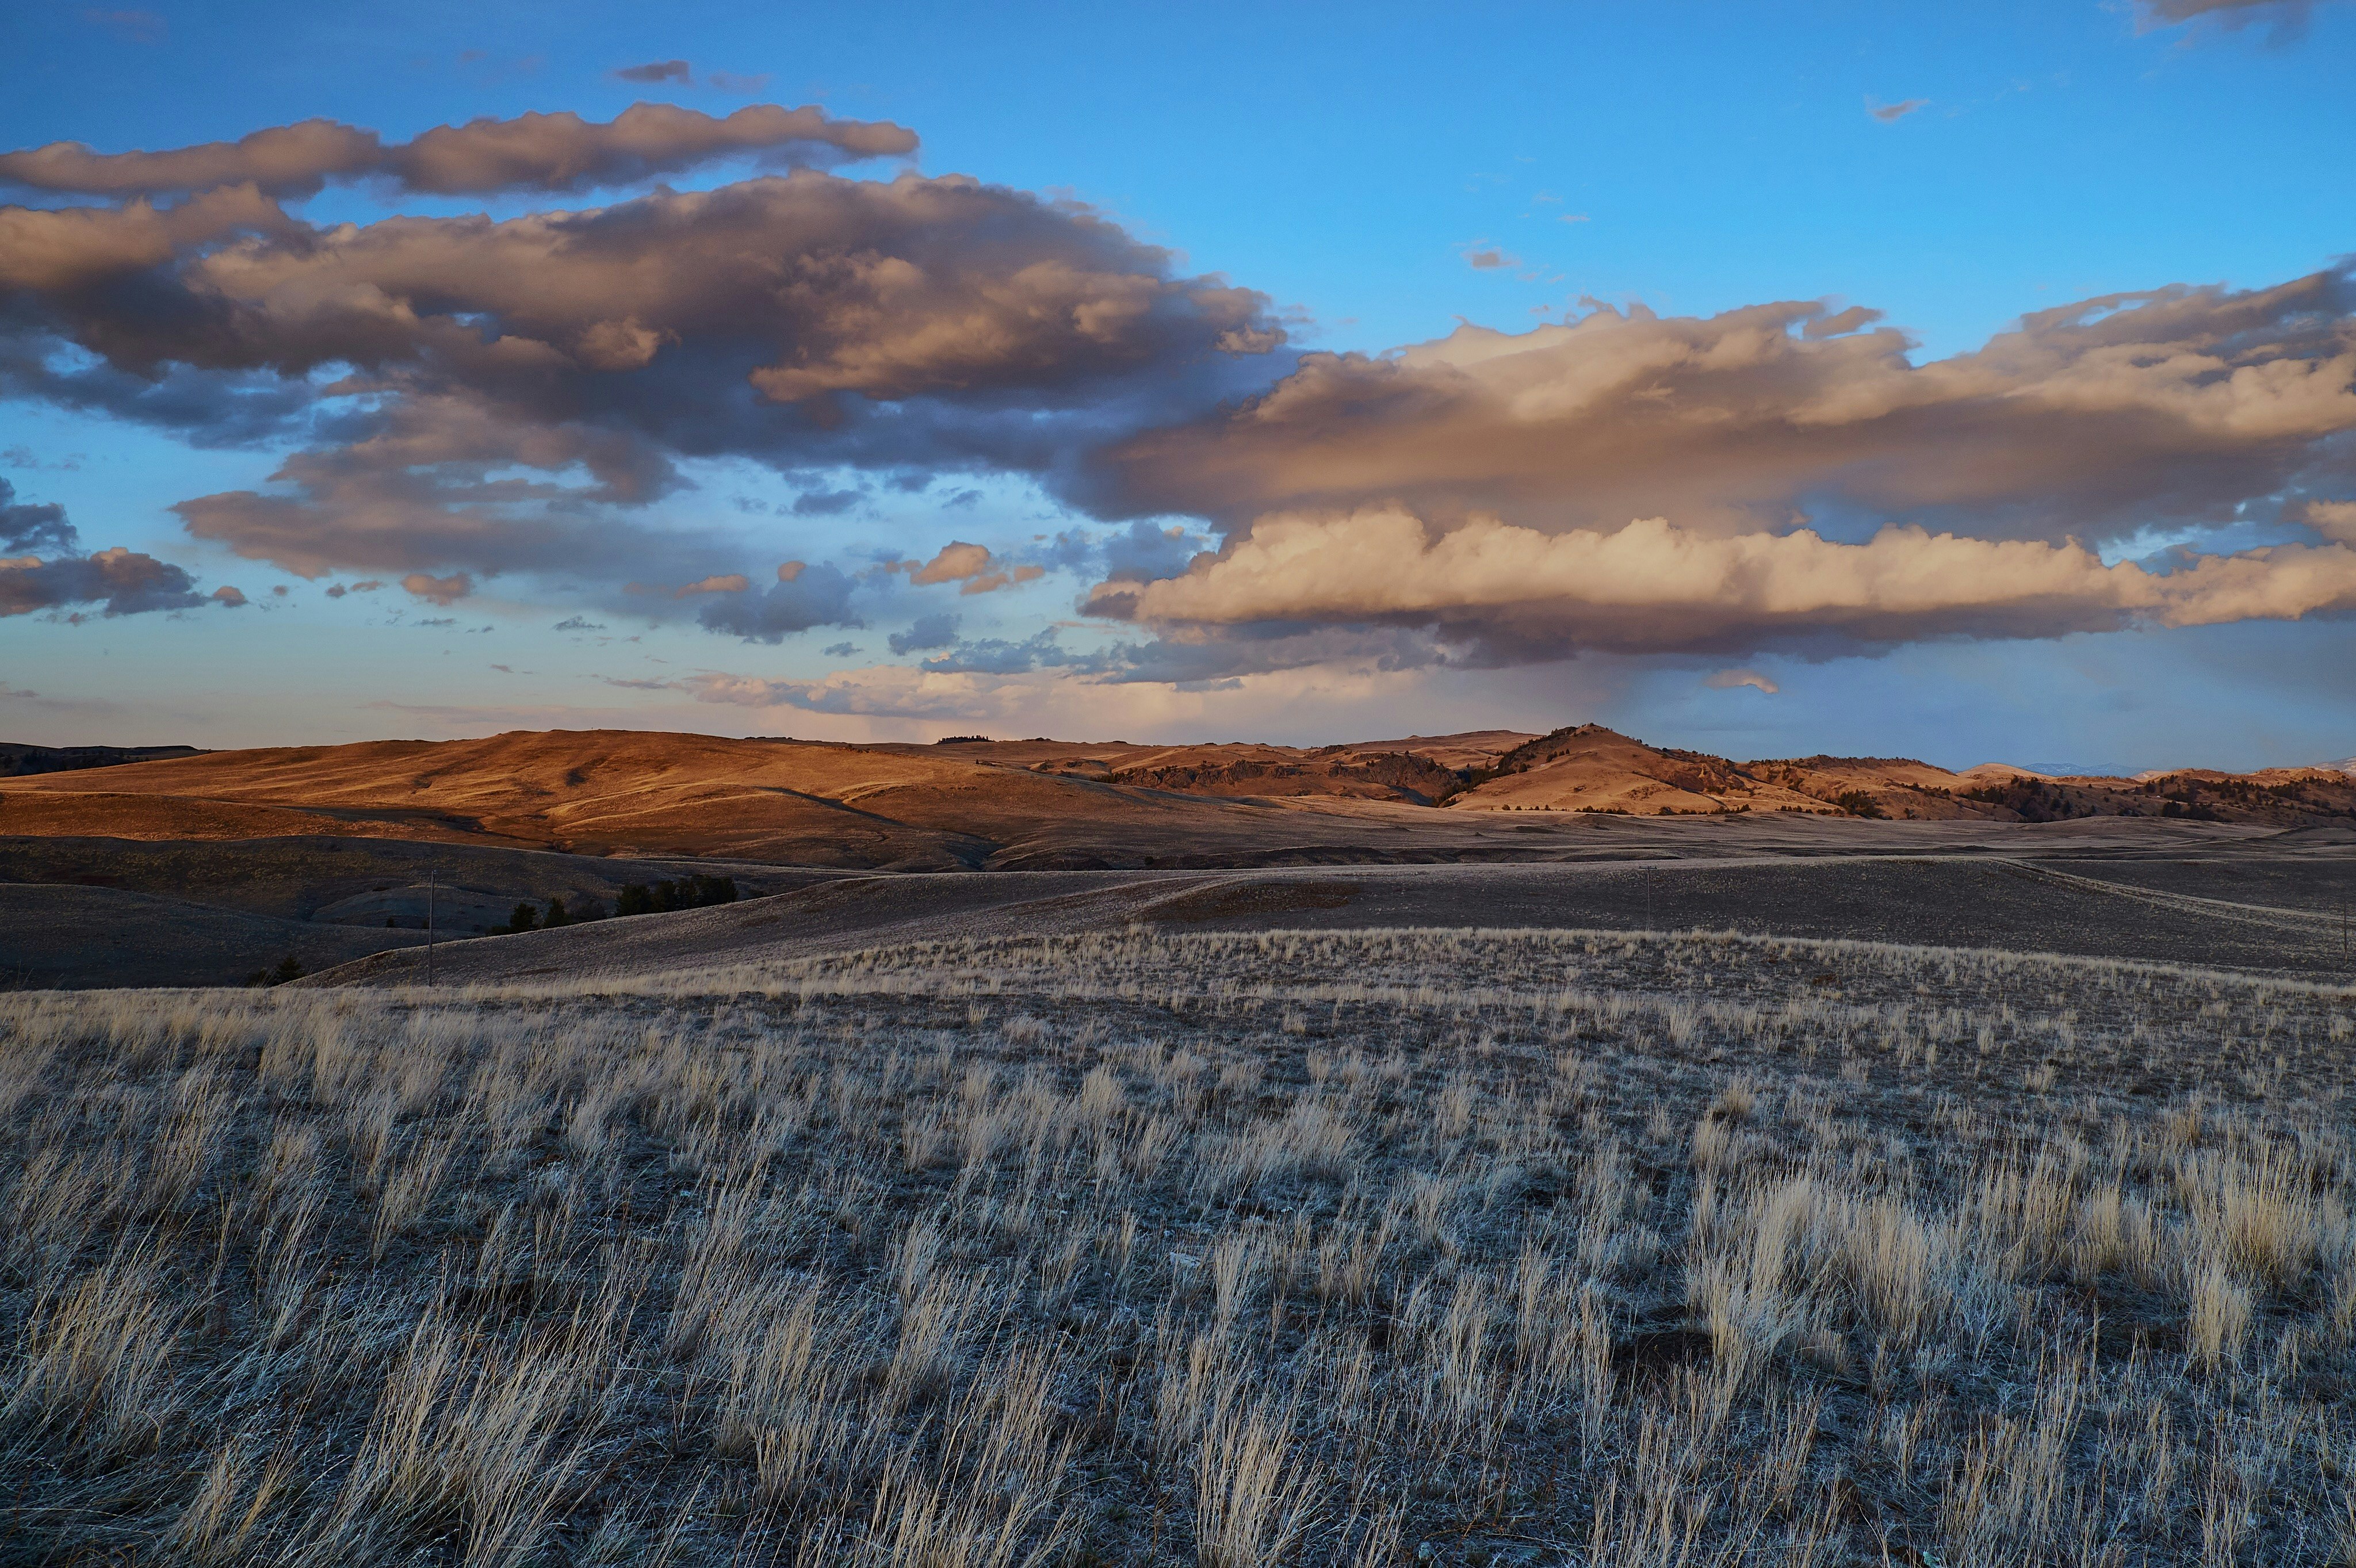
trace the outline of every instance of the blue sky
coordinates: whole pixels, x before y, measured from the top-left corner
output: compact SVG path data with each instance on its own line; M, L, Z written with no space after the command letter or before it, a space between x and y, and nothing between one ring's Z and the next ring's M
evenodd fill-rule
M16 381L0 404L0 472L18 506L63 506L85 553L122 545L185 574L191 606L119 614L59 594L0 621L0 735L25 740L260 744L596 724L857 738L992 733L1304 740L1599 719L1653 739L1746 756L1834 751L2129 766L2291 764L2356 753L2356 632L2328 585L2266 617L2109 585L2060 615L2044 589L1933 612L1872 602L1794 618L1700 597L1645 612L1578 597L1590 566L1548 552L1563 534L1656 514L1701 542L1813 530L1858 549L1891 522L2147 564L2156 580L2261 548L2323 553L2286 576L2329 577L2350 543L2302 509L2356 499L2355 429L2327 410L2229 451L2201 444L2244 413L2185 425L2207 468L2171 489L2121 480L2160 461L2138 443L2182 388L2147 390L2072 443L2121 442L2110 468L2040 489L1857 480L1852 457L1770 483L1748 472L1695 494L1682 468L1780 467L1754 444L1594 478L1513 439L1527 474L1303 481L1303 448L1256 456L1225 489L1193 482L1262 437L1215 412L1290 381L1301 351L1380 355L1473 325L1515 337L1597 308L1681 324L1782 301L1866 306L1909 337L1912 367L1976 351L2029 314L2115 293L2205 285L2230 300L2327 272L2351 252L2356 5L2222 5L2178 23L2123 3L1968 6L1685 5L1195 7L1182 15L1066 5L773 11L701 5L14 7L0 28L0 147L80 142L100 154L190 146L321 116L403 141L439 125L561 111L605 123L643 99L723 116L748 104L817 105L838 122L892 122L922 138L915 157L831 165L840 181L954 175L1096 209L1136 242L1173 251L1165 278L1224 277L1286 341L1247 355L1157 340L1119 381L1024 371L990 415L1028 400L1072 429L1047 468L967 435L893 446L886 419L850 446L669 453L682 484L600 512L580 560L411 551L423 578L467 584L449 603L404 590L380 543L341 556L339 499L310 496L319 549L224 523L200 538L169 508L196 497L289 494L272 476L291 452L348 450L332 401L267 430L102 413ZM1484 510L1570 599L1506 603L1490 589L1340 596L1314 553L1283 593L1217 562L1109 617L1100 584L1178 576L1191 553L1280 538L1261 520L1399 504L1436 542ZM512 188L448 194L342 182L287 207L309 225L542 212L629 201L653 178L582 193ZM2146 352L2332 375L2347 307L2332 292L2275 311L2276 332L2190 326ZM696 617L790 562L836 597L776 612L808 628L748 641ZM2013 373L1990 398L2071 400L2092 372L2087 359ZM1794 367L1809 410L1872 368L1864 352ZM971 424L989 372L964 371L878 413L935 402ZM1582 384L1606 338L1589 329L1547 350L1548 385ZM1376 458L1424 432L1355 424L1341 396L1317 415ZM1869 465L1915 466L1981 424L1958 421L1869 454ZM757 172L741 156L664 171L675 189L723 190ZM991 552L982 573L911 572L960 541ZM0 197L40 210L112 199L22 187ZM1374 535L1336 527L1303 539L1347 564ZM49 335L37 350L69 370L107 350ZM1679 381L1676 407L1768 394ZM1409 552L1393 578L1441 580L1440 555ZM1119 542L1141 527L1169 542L1151 563ZM677 60L684 73L630 82L616 70ZM2015 461L1988 435L1983 470Z

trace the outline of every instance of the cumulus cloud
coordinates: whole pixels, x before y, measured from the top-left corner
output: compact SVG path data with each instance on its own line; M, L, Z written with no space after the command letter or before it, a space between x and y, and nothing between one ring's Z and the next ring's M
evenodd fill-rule
M662 190L599 209L313 227L278 204L332 176L377 173L415 190L562 189L730 152L808 142L846 151L905 150L906 134L765 104L723 119L642 104L606 126L554 114L439 129L397 147L327 121L273 128L236 142L151 154L102 155L64 145L0 158L0 174L44 188L117 198L114 207L0 208L0 393L153 424L203 444L283 442L294 446L268 488L188 498L175 508L192 535L309 577L348 568L438 576L529 572L618 586L657 564L722 577L740 568L728 538L641 523L645 507L686 486L685 460L745 456L794 475L849 465L905 475L933 468L1063 474L1109 434L1161 422L1236 390L1241 362L1282 342L1262 295L1178 272L1170 256L1080 207L960 177L853 180L806 167L699 192ZM803 516L841 515L862 490L808 491L792 509ZM762 636L810 612L805 596L755 625ZM196 191L162 206L154 192Z
M473 581L467 574L460 573L444 577L435 577L423 573L412 573L402 578L401 587L413 596L444 607L473 593Z
M991 569L991 551L981 545L965 542L953 542L941 549L931 561L912 569L910 580L913 584L926 585L969 580L980 576Z
M836 566L790 562L779 566L776 582L761 594L738 590L715 597L700 611L698 619L706 628L774 645L788 635L823 625L859 626L850 607L853 580Z
M1398 501L1434 519L1482 510L1545 530L1617 528L1629 518L1667 513L1686 526L1730 532L1785 526L1801 514L1868 521L1899 515L1997 537L2102 540L2158 523L2223 523L2248 499L2356 475L2356 285L2344 266L2269 288L2178 287L2107 295L2031 315L1980 349L1917 366L1903 333L1826 302L1759 305L1705 317L1661 317L1638 305L1514 335L1473 326L1386 357L1315 353L1266 393L1198 420L1119 442L1101 458L1095 500L1108 510L1207 514L1235 527L1265 511Z
M13 484L0 478L0 618L102 602L104 615L116 616L191 607L205 602L187 571L148 554L117 547L85 554L80 553L80 536L61 504L17 502Z
M948 647L957 640L959 618L954 614L942 613L921 617L905 632L891 634L887 639L891 651L898 656L914 651Z
M750 105L723 118L669 104L640 102L606 123L591 122L573 113L538 113L434 127L409 142L387 144L377 132L320 118L260 130L237 140L151 152L100 153L80 143L65 142L0 155L0 183L47 192L115 198L148 197L249 185L273 198L308 198L331 179L379 178L402 190L450 196L522 191L572 192L626 184L684 171L715 159L753 154L777 163L815 163L914 153L915 134L888 122L838 121L816 106Z
M1580 530L1553 534L1479 515L1447 532L1393 508L1266 517L1219 557L1201 559L1186 575L1152 582L1101 584L1090 608L1154 622L1224 625L1373 622L1427 627L1494 660L1555 658L1587 648L1643 652L1736 651L1767 646L1847 650L1941 636L2040 637L2136 625L2183 626L2356 610L2356 549L2289 545L2195 558L2163 575L2127 562L2109 566L2081 544L1982 539L1893 525L1854 545L1805 531L1722 535L1644 518L1611 532Z
M1747 668L1735 668L1717 671L1705 679L1704 685L1716 690L1754 689L1764 694L1772 695L1781 692L1778 683L1758 671Z
M0 557L0 618L91 604L102 605L102 613L110 617L192 607L206 602L185 570L147 554L114 546L87 555Z
M913 562L896 564L898 568L909 570L911 583L921 586L959 582L961 596L990 593L1009 585L1034 581L1044 575L1044 568L1035 564L1016 565L999 561L987 547L965 542L952 542L922 565Z
M17 502L13 484L0 478L0 553L70 552L75 546L79 533L68 521L64 507L54 503L36 504Z
M209 596L215 602L224 608L242 607L248 604L247 596L239 589L232 585L224 585L217 587Z
M1467 248L1462 253L1467 265L1477 271L1509 269L1520 265L1519 258L1494 246L1477 246Z
M2302 514L2303 521L2328 540L2356 546L2356 501L2315 501L2308 504Z

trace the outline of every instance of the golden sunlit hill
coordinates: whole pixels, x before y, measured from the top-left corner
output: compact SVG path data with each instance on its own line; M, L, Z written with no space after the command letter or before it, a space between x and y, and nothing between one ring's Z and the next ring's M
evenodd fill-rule
M56 770L0 779L0 884L16 887L0 919L0 981L22 984L230 983L262 970L309 972L383 953L380 968L427 936L531 935L570 964L626 950L684 963L720 929L691 912L722 896L747 904L729 942L765 941L757 901L807 894L821 945L845 905L813 882L891 875L853 900L875 927L951 936L1004 908L1039 929L1198 918L1266 927L1306 918L1351 924L1654 922L1675 906L1680 918L1881 939L2066 940L2079 924L2124 921L2152 941L2162 899L2176 934L2137 951L2215 957L2213 900L2266 910L2327 908L2356 825L2356 779L2329 768L2065 779L1994 765L1957 775L1912 760L1822 757L1751 763L1659 746L1590 724L1539 736L1496 730L1301 748L1246 742L1178 746L950 737L939 743L862 746L645 732L517 732L482 739L189 753L150 760L91 747ZM1894 854L1937 857L1951 868L1906 889L1840 880L1834 864ZM1402 867L1402 875L1334 889L1272 877L1280 867ZM944 902L948 879L1050 874L1112 878L1062 886L1019 883ZM626 939L539 927L639 911L656 918ZM1680 891L1616 881L1609 866L1685 867ZM1510 884L1502 868L1537 862L1583 867L1570 881ZM1954 927L1899 919L1890 900L1974 913ZM2035 886L1985 881L1995 865L2044 867ZM508 972L487 950L466 964Z
M1418 810L1462 782L1458 775L1409 749L1331 748L1320 754L1256 746L1141 747L1023 743L870 746L657 733L554 731L445 742L395 741L231 752L0 782L0 835L239 840L294 834L400 838L612 855L693 854L780 864L892 869L1162 864L1300 850L1372 854L1362 811L1403 812L1439 831L1431 853L1472 847L1483 831ZM1298 811L1217 798L1302 796ZM1434 746L1450 756L1468 749L1451 736ZM1317 806L1361 808L1338 817Z

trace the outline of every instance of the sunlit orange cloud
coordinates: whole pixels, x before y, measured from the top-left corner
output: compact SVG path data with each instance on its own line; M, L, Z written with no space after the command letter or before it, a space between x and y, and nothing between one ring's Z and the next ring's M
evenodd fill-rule
M1395 502L1439 522L1480 510L1544 532L1618 528L1634 517L1666 516L1685 529L1728 532L1782 528L1825 508L1871 518L1908 517L1983 537L2096 540L2129 534L2157 520L2224 522L2253 499L2347 480L2345 438L2356 426L2356 280L2340 268L2265 289L2174 288L2104 296L2031 315L1977 350L1915 365L1910 338L1867 310L1816 302L1762 304L1704 317L1666 317L1635 306L1514 334L1472 326L1387 356L1314 353L1261 396L1192 422L1136 435L1108 449L1096 468L1104 505L1213 516L1239 530L1266 513Z
M1590 647L1632 651L1734 650L1830 638L1858 645L1948 635L2039 637L2139 624L2183 626L2255 618L2284 619L2356 607L2356 548L2295 545L2199 558L2165 575L2128 562L2108 564L2077 543L1987 540L1894 525L1855 545L1810 532L1725 534L1642 518L1614 532L1579 530L1552 534L1482 515L1443 531L1398 508L1332 514L1284 513L1262 518L1226 553L1170 579L1100 585L1095 608L1147 621L1204 623L1385 621L1433 626L1475 639L1510 639L1535 652Z

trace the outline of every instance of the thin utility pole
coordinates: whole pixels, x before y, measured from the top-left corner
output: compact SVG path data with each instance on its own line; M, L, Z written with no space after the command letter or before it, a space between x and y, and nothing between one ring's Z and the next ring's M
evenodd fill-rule
M433 874L429 873L428 947L428 985L433 985L434 977L434 879Z

